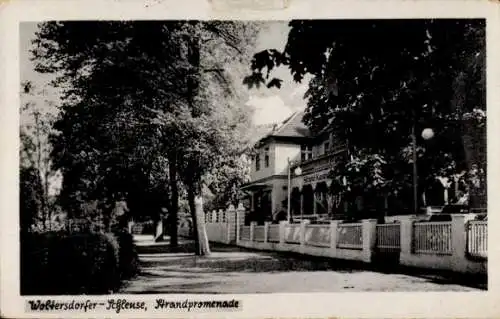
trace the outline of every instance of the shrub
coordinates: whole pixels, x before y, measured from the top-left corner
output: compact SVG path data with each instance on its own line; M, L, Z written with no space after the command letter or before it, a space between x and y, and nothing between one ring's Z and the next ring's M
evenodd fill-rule
M119 259L118 267L121 280L130 278L136 274L138 269L138 257L136 249L134 243L133 236L129 233L122 229L112 231L116 239L119 247L118 252L118 261Z
M58 232L34 233L24 234L21 240L21 294L26 295L36 294L45 295L50 294L54 295L67 294L104 294L117 289L120 283L119 258L119 249L118 242L111 234L91 233L69 233L61 231Z

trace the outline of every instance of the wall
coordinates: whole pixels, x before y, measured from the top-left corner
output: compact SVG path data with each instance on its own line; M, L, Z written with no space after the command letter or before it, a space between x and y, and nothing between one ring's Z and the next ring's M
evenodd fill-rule
M242 240L239 235L241 228L236 225L243 225L244 208L241 206L236 209L228 209L228 222L217 225L207 225L209 240L213 242L234 243L239 246L255 249L268 250L287 251L316 256L322 256L340 259L361 261L367 263L373 262L376 255L377 262L384 262L384 258L389 261L393 259L395 251L399 257L399 265L431 269L448 270L461 273L482 274L487 274L487 259L468 256L467 251L467 225L472 216L468 215L454 215L451 224L451 254L446 255L438 252L422 253L413 252L414 242L414 237L413 233L415 217L411 216L399 216L392 219L399 221L399 250L385 253L377 248L377 221L373 219L365 219L357 226L361 228L361 243L346 249L337 247L340 221L332 220L329 225L308 226L308 221L303 221L294 227L300 227L297 243L286 243L286 237L289 232L287 222L280 222L279 227L279 242L268 242L270 223L265 224L263 238L256 239L255 222L249 226L250 240ZM310 230L315 227L322 229L314 235ZM320 245L314 243L314 241L321 241Z
M301 148L300 144L293 143L279 142L275 142L275 157L276 157L274 170L274 174L288 175L288 158L292 161L300 161L301 155Z
M255 181L271 176L275 174L275 168L276 164L275 163L276 159L275 156L276 150L276 146L274 142L271 141L261 146L257 151L258 151L260 155L260 169L256 172L255 162L255 158L251 162L251 181ZM269 147L269 165L267 168L265 165L265 160L264 151L266 147Z

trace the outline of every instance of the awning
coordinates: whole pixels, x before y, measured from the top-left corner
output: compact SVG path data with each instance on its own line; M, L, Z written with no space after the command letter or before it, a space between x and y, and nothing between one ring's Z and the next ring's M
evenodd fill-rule
M251 183L253 184L248 184L241 187L240 190L245 191L252 191L261 190L269 188L272 188L272 184L260 183Z

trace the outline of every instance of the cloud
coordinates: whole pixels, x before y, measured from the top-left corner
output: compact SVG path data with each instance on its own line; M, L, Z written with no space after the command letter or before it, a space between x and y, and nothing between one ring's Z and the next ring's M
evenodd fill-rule
M253 124L257 125L275 123L281 122L292 114L293 112L292 108L286 105L280 97L276 95L272 96L266 97L251 96L249 100L246 104L255 108L255 111L253 117Z

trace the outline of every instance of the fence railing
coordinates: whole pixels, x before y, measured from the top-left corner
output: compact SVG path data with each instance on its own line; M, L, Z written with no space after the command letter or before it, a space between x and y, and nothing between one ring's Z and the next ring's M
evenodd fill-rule
M414 253L431 254L452 254L452 222L419 222L414 224Z
M296 244L300 244L300 224L289 224L285 226L285 242L288 243Z
M487 246L488 240L487 225L487 221L469 221L467 225L467 252L469 256L483 258L487 258Z
M400 229L401 227L399 223L395 223L393 224L380 224L376 226L376 246L379 251L400 251Z
M330 247L331 239L331 229L330 225L307 225L305 228L305 241L306 245L326 247Z
M259 226L254 226L254 229L253 240L259 242L264 242L265 238L265 226L261 226L263 225Z
M249 241L250 239L250 226L241 226L240 229L240 238L241 240L245 240Z
M280 241L279 226L280 225L274 224L270 224L268 230L268 239L267 237L268 242L278 242Z
M362 224L358 223L351 223L347 224L339 224L337 230L337 248L356 249L362 249Z

